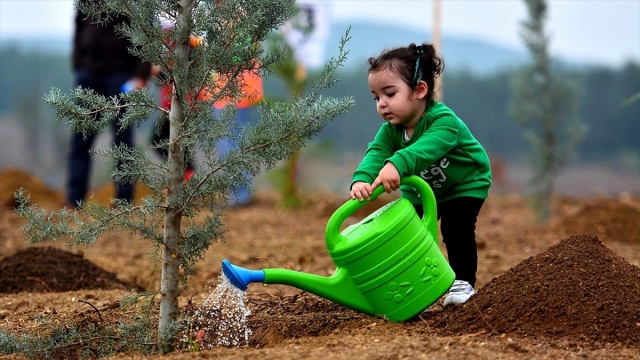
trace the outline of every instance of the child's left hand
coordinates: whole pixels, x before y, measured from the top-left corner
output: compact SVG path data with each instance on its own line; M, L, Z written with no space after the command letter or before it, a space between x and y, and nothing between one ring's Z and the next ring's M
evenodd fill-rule
M380 185L384 186L386 192L389 193L396 190L400 187L400 175L396 167L391 162L387 162L381 170L378 176L372 184L372 188L376 189L375 188Z

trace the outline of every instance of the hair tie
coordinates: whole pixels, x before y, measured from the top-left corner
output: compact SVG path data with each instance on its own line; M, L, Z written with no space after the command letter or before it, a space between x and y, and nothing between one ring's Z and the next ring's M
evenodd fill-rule
M415 50L417 57L417 59L415 65L414 75L412 81L412 86L415 86L421 79L423 74L422 69L420 65L420 61L421 57L424 53L424 49L422 45L418 46L416 46Z

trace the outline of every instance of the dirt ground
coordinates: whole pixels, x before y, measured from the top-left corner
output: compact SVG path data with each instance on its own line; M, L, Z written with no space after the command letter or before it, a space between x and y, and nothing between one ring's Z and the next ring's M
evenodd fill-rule
M479 255L477 294L462 306L444 309L439 301L411 321L395 323L365 315L324 299L288 286L251 284L247 292L248 324L252 332L247 345L238 347L217 347L197 352L175 352L166 356L123 354L113 357L119 359L242 359L246 358L285 359L313 358L334 359L640 359L640 197L636 194L623 194L613 197L570 198L560 196L554 200L553 219L546 225L538 224L524 198L517 194L493 193L479 216L477 228ZM46 208L55 209L61 205L61 195L19 171L0 172L0 329L15 334L45 333L38 316L59 324L67 322L99 325L115 321L120 313L117 302L132 289L156 289L158 281L147 241L124 234L109 234L91 248L65 248L62 244L27 245L18 229L24 223L13 214L11 193L20 185L32 194L33 201ZM281 267L327 276L336 269L325 249L324 230L330 215L346 199L330 194L310 194L301 208L292 210L281 208L277 192L261 191L250 206L225 211L226 242L212 245L181 298L181 308L185 311L198 307L217 284L222 259L250 269ZM385 195L357 213L349 222L359 220L391 198ZM102 202L109 190L97 189L95 200ZM2 356L0 351L0 359L20 359L19 355Z

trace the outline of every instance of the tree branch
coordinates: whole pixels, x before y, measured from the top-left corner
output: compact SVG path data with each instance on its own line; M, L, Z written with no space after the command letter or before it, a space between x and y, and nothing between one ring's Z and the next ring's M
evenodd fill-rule
M97 313L99 317L101 322L103 322L103 319L100 312L92 303L82 300L77 300L77 301L82 303L87 304L93 308Z

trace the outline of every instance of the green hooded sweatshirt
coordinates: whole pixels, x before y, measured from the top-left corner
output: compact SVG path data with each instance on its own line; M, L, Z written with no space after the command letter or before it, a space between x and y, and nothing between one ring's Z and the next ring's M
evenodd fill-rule
M451 109L441 103L434 101L416 126L410 139L406 140L404 127L384 123L369 146L361 163L354 173L352 183L360 181L372 184L386 162L393 163L402 178L415 174L424 179L431 187L438 203L458 197L486 198L491 184L491 172L489 158L483 147L473 136L463 121L459 119ZM401 186L402 196L408 199L415 204L423 204L417 191L410 186Z

